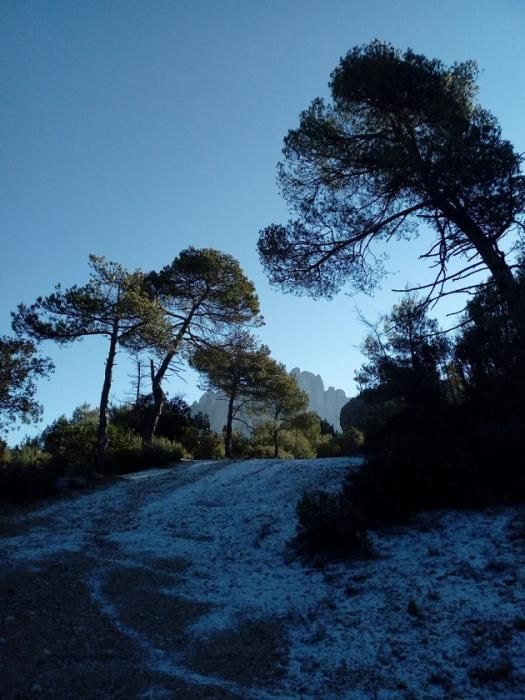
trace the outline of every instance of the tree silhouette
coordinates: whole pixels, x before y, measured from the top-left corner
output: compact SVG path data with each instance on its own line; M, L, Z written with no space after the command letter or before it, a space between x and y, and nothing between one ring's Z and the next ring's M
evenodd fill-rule
M246 278L237 260L231 256L214 249L197 249L189 247L159 272L152 272L147 276L150 292L164 313L168 323L168 333L153 339L156 343L160 359L158 365L152 369L153 410L143 437L146 444L151 443L165 400L162 383L167 372L175 359L182 354L188 356L197 346L210 344L227 335L233 327L249 323L257 325L263 322L259 314L259 302L253 283Z
M237 331L222 343L217 343L197 348L191 359L192 366L206 377L203 389L223 392L228 403L228 407L224 438L226 457L231 458L232 452L233 421L244 421L239 412L247 409L250 403L261 399L264 394L264 381L266 376L270 350L266 346L258 344L255 338L245 331Z
M124 344L142 333L149 338L161 334L163 318L158 307L144 291L143 276L140 272L130 273L117 263L107 261L102 257L90 255L89 262L92 272L88 283L82 287L74 286L64 290L58 285L54 293L46 297L41 297L29 307L21 303L13 317L13 329L20 334L26 334L37 340L53 340L62 345L90 336L103 336L109 339L109 345L99 407L99 419L97 435L97 466L103 468L108 445L108 404L116 355L119 344Z
M47 376L54 368L53 363L47 358L38 357L35 345L30 341L18 338L11 338L3 336L0 340L0 432L5 431L9 425L19 419L26 423L37 421L42 413L42 408L35 398L36 387L35 380L40 377Z
M362 344L362 351L368 361L354 374L360 390L383 400L396 400L416 404L423 403L430 399L436 399L440 393L440 381L448 359L449 343L440 331L436 320L428 317L426 310L413 294L409 294L386 315L382 317L382 322L374 328L374 332L367 335Z
M423 220L435 234L424 256L435 269L433 281L418 288L426 290L427 300L475 286L474 274L488 269L521 334L525 338L525 304L523 290L501 245L510 232L522 231L525 200L525 180L520 171L522 158L503 137L495 117L475 103L477 68L474 62L457 63L449 67L408 50L404 54L385 43L377 42L350 50L331 75L332 102L316 99L301 116L299 127L289 132L284 141L284 160L279 167L278 178L282 193L296 217L285 226L272 224L261 232L258 244L261 259L271 281L284 289L316 296L331 296L347 283L358 289L373 288L383 271L382 258L376 254L375 243L413 237Z
M287 427L308 430L312 423L312 416L315 416L314 421L318 426L318 417L311 413L305 413L309 403L308 395L299 386L295 378L287 373L284 364L276 362L273 358L268 358L261 385L262 395L258 404L260 414L268 417L272 438L275 458L279 457L280 444L279 440L281 431Z

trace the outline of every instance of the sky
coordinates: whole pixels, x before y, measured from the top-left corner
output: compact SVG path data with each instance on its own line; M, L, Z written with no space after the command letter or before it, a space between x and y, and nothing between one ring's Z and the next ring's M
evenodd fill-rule
M144 271L162 268L188 246L217 248L235 256L257 288L266 325L258 332L277 360L321 375L325 383L355 394L354 373L363 361L358 348L366 332L358 317L357 308L372 321L401 299L390 290L429 280L425 264L418 259L428 241L424 231L415 242L391 245L387 267L391 273L375 296L339 294L332 302L292 296L268 285L255 249L259 230L272 223L285 223L289 214L274 182L284 135L298 124L299 113L317 96L327 97L329 75L347 50L376 38L449 62L476 59L481 67L479 101L498 117L504 134L519 151L525 151L525 79L525 0L331 0L322 3L306 0L4 0L0 3L0 76L3 98L0 104L0 220L2 263L0 282L0 334L10 333L10 314L20 302L29 303L51 292L56 282L66 286L87 282L90 252ZM62 349L45 342L41 350L55 360L56 373L39 384L38 398L46 407L42 426L86 401L97 406L102 382L106 347L104 340L88 339ZM130 397L130 363L123 353L119 354L111 400L118 403ZM201 395L196 374L187 371L185 379L173 379L167 387L170 394L183 394L189 403ZM456 300L435 310L445 325L450 322L444 315L458 308ZM34 432L23 427L15 437Z

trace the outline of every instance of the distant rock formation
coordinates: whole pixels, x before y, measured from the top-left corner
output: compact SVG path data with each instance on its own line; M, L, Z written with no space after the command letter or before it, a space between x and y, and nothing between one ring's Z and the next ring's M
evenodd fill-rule
M307 371L302 371L298 368L293 368L289 374L295 377L299 387L307 393L310 402L309 409L314 411L323 419L333 425L336 431L341 431L340 418L341 407L349 400L344 391L331 386L325 390L323 381L320 375L316 375Z
M343 406L347 403L348 399L344 391L331 386L325 390L323 381L320 375L294 368L290 373L296 380L300 388L304 390L309 398L309 410L315 411L320 417L333 425L336 431L340 431L340 413ZM221 433L227 417L227 402L222 392L207 391L203 394L198 402L194 402L191 407L192 415L201 412L209 416L211 429L216 432ZM238 428L243 424L237 423Z
M211 430L218 433L222 433L222 430L226 423L228 409L226 396L221 392L207 391L201 397L198 402L193 402L190 408L193 416L200 412L208 416L210 423Z

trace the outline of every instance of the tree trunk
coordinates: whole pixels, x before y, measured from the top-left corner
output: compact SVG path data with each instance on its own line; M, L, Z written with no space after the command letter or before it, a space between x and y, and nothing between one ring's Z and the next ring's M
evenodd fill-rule
M525 297L520 284L514 276L502 252L498 249L497 242L490 240L466 211L440 199L438 206L448 218L462 230L477 251L492 276L495 284L507 305L510 317L521 339L525 341Z
M140 402L141 394L142 370L142 366L141 361L137 358L136 363L137 370L136 383L135 408L138 408Z
M152 413L145 426L143 437L143 445L151 445L163 408L165 400L165 395L162 389L162 382L171 362L177 353L186 333L199 306L206 297L202 297L197 304L195 303L187 317L184 321L175 338L170 350L164 358L156 373L154 371L152 362L152 391L154 404Z
M110 339L110 345L108 355L106 361L104 381L101 395L99 411L99 421L97 433L97 443L96 464L98 469L103 470L105 462L109 441L107 432L108 420L108 409L109 397L112 380L112 373L115 361L117 346L119 327L119 321L115 318Z
M232 456L232 429L234 409L234 404L236 393L237 392L233 391L230 396L228 406L228 410L226 428L224 441L225 443L225 455L229 460Z
M278 431L277 424L274 424L273 435L274 453L273 457L275 458L279 458L279 438L278 440L279 435Z
M151 446L152 442L165 402L165 395L162 388L162 382L170 364L175 355L174 351L167 354L156 373L154 369L153 360L151 363L153 406L152 411L146 423L143 436L143 445Z

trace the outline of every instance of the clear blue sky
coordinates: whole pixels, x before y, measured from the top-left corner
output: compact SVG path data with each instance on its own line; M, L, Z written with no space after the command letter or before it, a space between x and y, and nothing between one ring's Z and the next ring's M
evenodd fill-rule
M100 254L132 268L155 269L167 264L187 245L219 248L234 255L257 287L267 325L259 333L279 361L321 374L326 383L353 393L353 373L362 361L357 348L364 334L353 309L357 304L371 319L397 301L390 288L425 280L425 267L416 257L424 249L424 236L412 244L393 248L389 268L396 273L374 298L340 296L330 303L292 297L270 288L259 265L255 247L258 231L271 222L284 222L288 215L274 182L283 137L313 97L326 95L330 72L350 47L378 38L449 62L474 58L481 64L480 101L498 116L505 136L525 152L525 2L521 0L326 0L322 3L305 0L3 0L0 6L0 74L3 98L0 108L0 219L2 242L0 333L10 331L10 310L50 292L57 281L67 285L86 281L88 253ZM46 422L86 400L96 405L102 379L105 345L87 340L59 351L49 344L43 349L54 358L58 368L50 381L40 384L39 397L46 407ZM128 388L127 361L121 354L116 371L113 400L124 400ZM171 393L183 392L190 401L200 394L190 374L187 385L175 380L169 387Z

